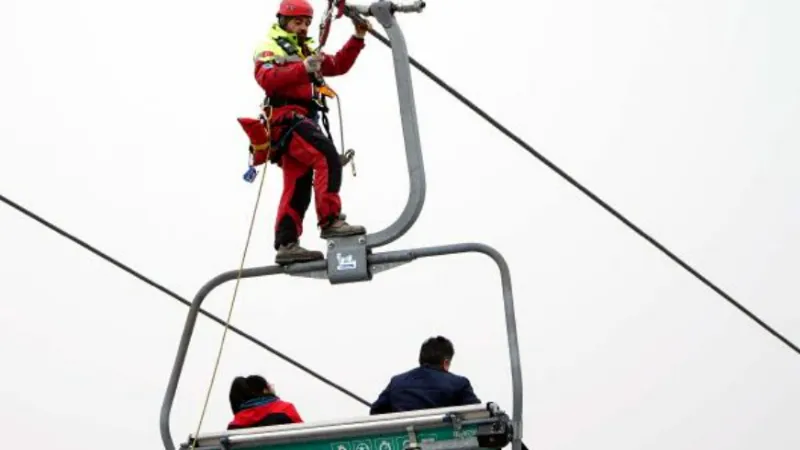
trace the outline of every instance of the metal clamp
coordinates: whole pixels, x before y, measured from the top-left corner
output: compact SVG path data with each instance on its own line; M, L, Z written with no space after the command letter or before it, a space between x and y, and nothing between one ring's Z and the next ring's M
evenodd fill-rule
M461 430L463 426L463 420L461 416L459 414L455 413L449 413L446 420L450 422L452 424L454 432L457 432Z
M407 429L409 438L408 443L403 450L422 450L419 442L417 439L416 433L413 425L407 426Z
M352 12L367 16L377 16L373 8L385 8L392 14L396 12L405 13L409 13L413 12L420 13L425 8L426 4L424 0L416 0L411 3L405 4L397 2L382 0L380 0L368 5L364 4L359 4L345 3L345 14Z
M503 411L496 402L487 402L486 407L490 414L494 417L505 415L504 409Z
M366 281L370 281L372 277L369 267L367 256L369 252L365 235L358 235L354 236L338 238L333 238L328 241L327 262L327 273L328 279L331 284L339 284Z

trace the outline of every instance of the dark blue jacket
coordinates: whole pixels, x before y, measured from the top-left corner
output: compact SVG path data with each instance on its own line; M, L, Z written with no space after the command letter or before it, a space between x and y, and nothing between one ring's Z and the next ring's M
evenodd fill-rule
M436 367L426 366L419 367L392 377L389 383L370 408L370 415L396 412L481 403L475 394L469 380L465 377L453 374Z

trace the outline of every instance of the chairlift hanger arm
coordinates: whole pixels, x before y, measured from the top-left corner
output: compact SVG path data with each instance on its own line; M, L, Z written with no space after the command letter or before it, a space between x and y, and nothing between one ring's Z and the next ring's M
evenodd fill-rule
M381 7L388 4L389 11L392 13L399 12L403 13L420 12L425 8L426 4L424 0L417 0L411 3L403 4L396 2L381 0L371 4L354 4L346 2L345 5L345 14L347 15L349 11L367 16L371 16L375 15L372 8L379 4Z
M391 47L402 130L409 176L409 195L404 209L395 221L384 229L367 235L364 245L369 248L382 246L394 242L405 234L414 224L422 211L426 194L426 181L410 67L408 51L403 33L394 16L394 12L420 12L424 7L424 1L417 1L409 5L404 5L384 0L380 0L367 5L345 4L344 14L352 18L360 14L374 17L386 31Z
M513 397L513 411L511 423L513 434L512 450L522 450L523 384L521 369L521 359L517 331L514 305L509 267L501 254L490 246L477 243L458 244L393 251L368 255L370 266L377 270L390 266L407 263L422 258L472 252L485 254L493 260L499 269L504 306L508 351L510 362ZM162 405L160 417L160 433L166 450L175 450L170 429L170 414L200 308L203 302L212 290L229 281L235 280L239 274L238 269L220 274L209 281L198 291L189 310L168 385ZM325 260L286 266L264 266L245 269L241 274L241 279L282 274L301 276L315 272L324 274L327 268Z

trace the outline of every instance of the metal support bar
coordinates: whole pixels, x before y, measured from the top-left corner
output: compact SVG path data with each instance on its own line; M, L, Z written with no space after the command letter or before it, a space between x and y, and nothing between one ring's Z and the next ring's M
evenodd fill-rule
M420 450L420 446L417 438L417 434L413 425L406 426L408 437L408 443L402 450Z
M284 424L270 426L268 434L273 434L276 430L280 430L290 426L292 430L309 430L323 428L333 428L348 425L370 423L389 422L397 424L397 420L411 418L418 419L422 418L435 417L437 422L443 422L452 415L463 417L464 423L485 423L487 414L491 417L498 417L505 413L499 412L491 407L492 403L488 402L484 404L477 404L443 407L368 416L362 415L310 422L296 423L289 425ZM199 437L202 440L217 440L225 437L254 433L251 428L201 433Z
M513 405L512 423L514 435L512 446L512 450L521 450L522 445L523 389L520 354L514 304L510 271L507 263L501 253L492 247L481 243L462 243L405 250L401 250L379 253L369 257L370 264L389 264L399 261L409 262L418 258L422 258L474 252L489 256L497 264L500 274L505 316L508 349L511 366Z
M392 440L391 436L405 436L407 441L410 432L414 438L416 432L447 431L445 417L452 413L437 413L411 416L400 413L388 414L383 418L371 416L356 423L347 423L347 419L340 423L330 423L326 425L302 424L283 424L231 431L222 435L228 438L234 447L241 448L268 448L284 444L303 446L315 443L319 446L320 441L334 441L351 440L355 437L370 439L379 436ZM476 424L473 428L475 437L485 434L481 429L503 429L510 420L507 416L493 416L484 408L475 419ZM198 441L200 448L208 448L208 444L216 445L218 438L209 437L219 433L213 433L208 436L199 436ZM448 441L457 441L460 436L454 436L454 439L444 438ZM420 443L431 442L427 439L423 439ZM381 448L380 443L376 447Z
M523 385L521 369L521 360L519 348L510 272L506 261L498 251L487 245L474 243L448 245L386 252L367 256L368 264L373 265L391 266L398 263L406 263L422 258L472 252L482 253L490 257L498 267L500 274L505 316L508 349L510 358L513 395L513 412L512 423L514 435L512 446L512 450L521 450L523 403ZM225 283L236 279L239 271L231 270L215 277L205 284L196 295L189 310L169 382L162 405L160 417L160 432L166 450L175 450L170 430L169 418L189 346L201 305L213 289ZM244 269L241 275L241 279L282 274L296 275L324 270L327 264L325 260L286 266L266 266Z
M404 209L395 221L384 229L366 236L368 248L379 247L395 241L405 234L415 223L423 208L426 192L426 181L411 74L408 51L405 38L394 16L394 12L403 12L420 11L425 4L420 1L408 6L386 1L376 1L367 7L358 5L348 5L348 13L360 12L375 17L385 30L391 45L399 105L409 177L410 187L408 199Z

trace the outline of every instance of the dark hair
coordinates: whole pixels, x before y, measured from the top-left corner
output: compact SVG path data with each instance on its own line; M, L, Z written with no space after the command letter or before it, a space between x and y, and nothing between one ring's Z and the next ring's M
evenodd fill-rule
M260 397L264 395L265 390L269 389L269 385L265 378L258 375L251 375L247 377L237 376L232 382L229 394L229 400L231 408L234 414L241 410L241 405L250 400Z
M452 343L446 338L442 336L436 336L428 339L423 343L420 349L419 360L420 365L425 365L442 366L445 360L452 360L454 353L454 348Z
M289 17L278 14L276 14L278 21L279 26L285 31L287 31L286 28L290 18Z

